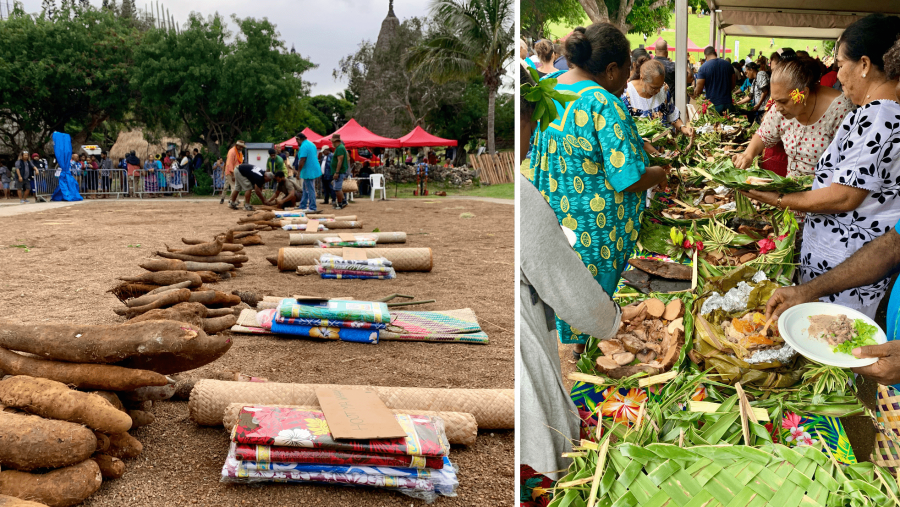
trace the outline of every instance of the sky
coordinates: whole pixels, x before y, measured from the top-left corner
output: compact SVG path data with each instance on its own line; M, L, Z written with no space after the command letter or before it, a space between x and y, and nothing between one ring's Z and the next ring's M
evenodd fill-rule
M303 79L312 83L311 95L336 94L346 88L346 82L336 81L332 75L340 59L357 51L359 44L364 40L375 41L388 11L388 0L257 0L252 2L236 0L190 0L183 3L169 0L160 0L160 7L165 7L179 24L185 23L191 11L198 12L205 16L218 12L229 20L232 13L240 17L267 18L275 24L288 49L293 45L302 56L319 66L303 74ZM401 21L411 17L425 17L428 13L429 0L394 0L394 12ZM41 12L42 0L21 0L26 12ZM134 0L139 10L150 5L149 0ZM90 0L93 5L100 6L103 0Z

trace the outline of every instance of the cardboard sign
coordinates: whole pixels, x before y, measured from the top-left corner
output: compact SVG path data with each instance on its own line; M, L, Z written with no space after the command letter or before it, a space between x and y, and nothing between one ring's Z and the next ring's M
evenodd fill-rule
M368 258L365 249L347 247L343 247L342 253L342 257L346 260L367 260Z
M346 242L351 242L356 241L356 235L352 233L339 233L338 235L341 241Z
M340 388L320 387L316 389L316 394L333 439L378 439L403 438L407 436L393 414L379 397L375 391L360 387L348 388Z
M312 219L307 221L306 233L307 232L317 232L319 227L319 221L317 220Z

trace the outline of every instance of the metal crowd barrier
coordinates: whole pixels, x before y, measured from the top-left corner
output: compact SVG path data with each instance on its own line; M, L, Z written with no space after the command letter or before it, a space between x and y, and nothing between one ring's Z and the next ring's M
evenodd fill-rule
M127 194L127 171L123 169L95 170L90 169L80 171L78 174L72 173L79 185L79 193L85 198L104 196L114 196L119 199Z
M142 170L136 171L133 175L129 177L130 193L138 197L161 195L167 194L180 196L189 192L188 170L184 169L157 171Z

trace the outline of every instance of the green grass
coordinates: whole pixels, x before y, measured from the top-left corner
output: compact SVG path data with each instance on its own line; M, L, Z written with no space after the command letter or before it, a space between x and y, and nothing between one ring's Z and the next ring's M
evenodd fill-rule
M817 57L824 58L825 54L822 45L822 41L814 40L788 39L775 38L774 47L770 47L770 39L754 37L733 37L729 36L726 41L728 49L733 51L724 56L734 59L735 40L740 41L738 57L745 58L751 49L756 49L756 56L761 53L767 57L778 48L789 47L798 50L805 50L808 44L810 50L810 54L813 58ZM695 15L688 15L688 36L699 48L704 48L709 44L710 20L708 15L699 18ZM627 37L633 50L641 44L651 48L659 36L663 37L670 46L675 46L676 38L674 27L671 31L664 31L658 36L655 32L647 35L647 42L644 43L642 34L628 34ZM575 26L564 26L556 24L549 27L550 34L555 38L566 36ZM689 53L693 58L694 63L698 62L703 53ZM583 27L591 23L586 15L583 21ZM675 21L674 14L670 19L670 24L674 26ZM811 51L814 46L818 46L818 52ZM670 51L670 58L674 58L674 53Z
M396 193L395 195L395 184L387 183L387 197L391 198L395 197L400 198L415 198L438 199L442 197L433 195L437 192L444 191L449 196L467 196L484 197L506 199L514 199L515 185L512 183L492 185L476 185L469 187L460 188L433 183L429 183L428 188L429 196L414 196L413 192L416 188L415 183L404 183L396 186ZM380 196L380 192L376 195Z

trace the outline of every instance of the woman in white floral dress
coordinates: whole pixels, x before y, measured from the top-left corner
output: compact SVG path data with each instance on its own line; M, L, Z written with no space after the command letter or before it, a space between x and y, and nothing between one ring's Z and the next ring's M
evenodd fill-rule
M896 80L889 79L884 70L884 55L900 34L900 17L873 14L852 24L841 36L836 60L839 66L838 74L846 97L859 107L843 120L836 136L816 165L815 180L811 191L782 195L770 192L744 192L750 197L781 208L808 212L801 251L800 276L802 284L834 268L867 243L889 231L900 218L900 109L895 92ZM835 303L858 310L873 318L889 284L889 278L873 284L851 289L826 297L823 301Z

